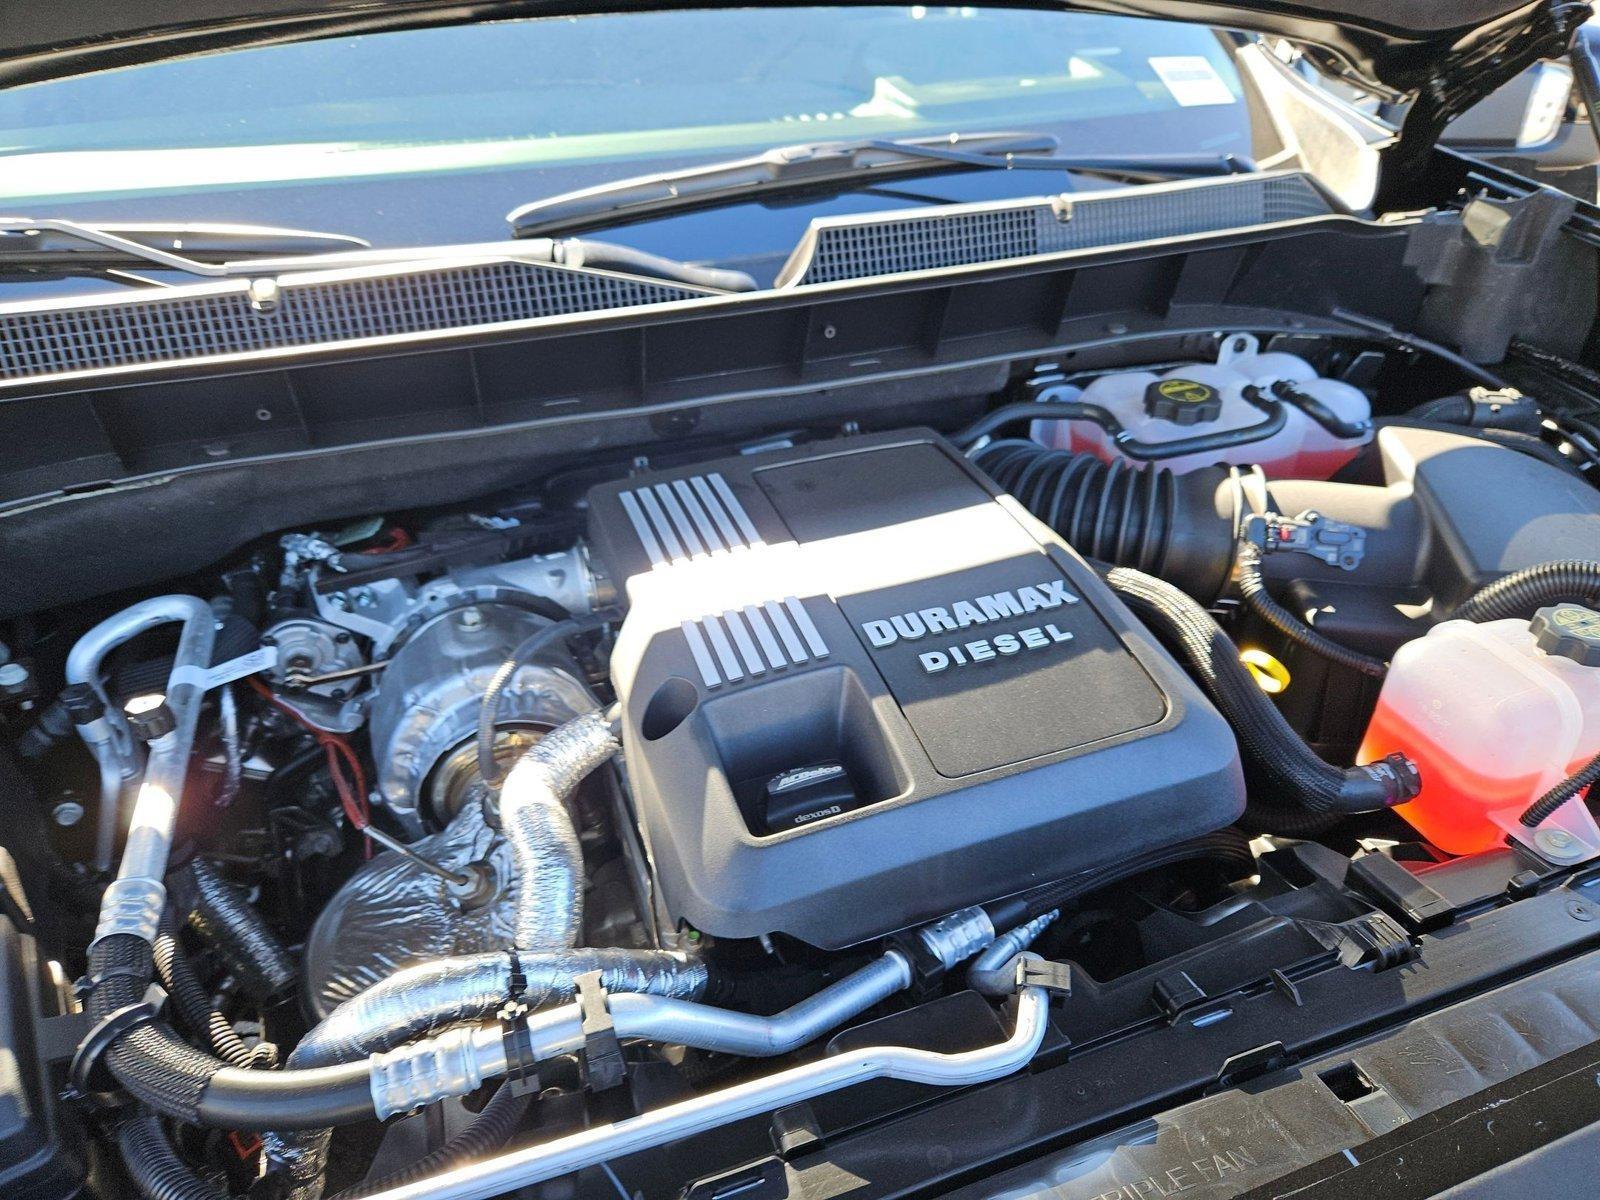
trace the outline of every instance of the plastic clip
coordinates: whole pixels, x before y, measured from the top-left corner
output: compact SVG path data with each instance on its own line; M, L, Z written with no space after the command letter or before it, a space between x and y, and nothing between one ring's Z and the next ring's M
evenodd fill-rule
M1016 958L1016 983L1018 991L1028 987L1038 987L1053 995L1071 996L1071 970L1068 964L1044 959L1035 955L1023 954Z
M142 1000L115 1010L96 1023L83 1038L72 1058L68 1072L68 1095L73 1098L84 1098L114 1089L115 1083L101 1072L103 1056L112 1044L132 1029L156 1020L168 997L159 984L151 983L147 989Z
M575 981L582 1020L584 1043L582 1054L585 1082L591 1091L605 1091L624 1083L626 1071L620 1043L607 1004L607 994L603 985L601 972L593 971L578 976Z

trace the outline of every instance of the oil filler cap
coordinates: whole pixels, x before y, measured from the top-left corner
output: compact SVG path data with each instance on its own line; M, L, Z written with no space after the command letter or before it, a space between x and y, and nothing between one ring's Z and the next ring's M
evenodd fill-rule
M1178 377L1170 377L1152 382L1145 390L1144 403L1147 416L1169 421L1181 426L1192 426L1216 421L1222 415L1222 398L1215 388L1200 381Z
M835 760L812 763L780 772L765 781L763 792L763 817L767 832L774 833L800 827L858 807L859 801L845 765Z
M1537 610L1530 624L1538 647L1548 654L1561 656L1587 666L1600 667L1600 612L1576 603L1562 603Z

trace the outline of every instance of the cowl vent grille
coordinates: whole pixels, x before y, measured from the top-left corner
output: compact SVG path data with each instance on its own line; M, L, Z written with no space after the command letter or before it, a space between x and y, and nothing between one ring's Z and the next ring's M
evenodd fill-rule
M1069 195L1063 197L941 207L935 210L816 220L779 277L778 286L807 285L1135 243L1328 215L1336 210L1312 180L1300 173L1287 172L1201 180Z
M262 308L253 307L246 279L84 303L18 306L0 313L0 380L18 380L188 361L282 349L309 348L359 340L475 327L690 299L717 294L695 288L596 271L506 260L490 260L425 270L340 272L334 279L309 274L281 279L275 303Z

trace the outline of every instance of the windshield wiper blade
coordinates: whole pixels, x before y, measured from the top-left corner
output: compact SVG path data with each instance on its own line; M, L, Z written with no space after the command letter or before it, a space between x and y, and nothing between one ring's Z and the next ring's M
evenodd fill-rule
M56 218L0 217L0 269L31 269L95 272L132 267L161 267L203 277L230 277L249 271L243 260L263 257L308 256L364 250L371 244L360 238L343 234L240 224L150 222L146 223L88 223Z
M755 156L706 164L675 172L631 178L553 196L518 207L507 216L515 238L577 233L694 209L713 208L823 187L868 185L879 180L957 170L1040 170L1101 175L1138 182L1238 173L1252 169L1247 162L1225 155L1137 156L1056 155L1060 139L1045 134L983 133L920 139L822 142L779 147Z

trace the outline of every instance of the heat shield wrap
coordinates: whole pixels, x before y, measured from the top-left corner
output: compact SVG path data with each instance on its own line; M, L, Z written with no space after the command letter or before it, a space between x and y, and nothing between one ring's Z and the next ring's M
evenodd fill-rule
M485 823L480 806L469 803L445 829L412 844L422 857L458 872L473 863L485 863L499 883L499 895L485 904L465 903L448 882L394 853L381 853L357 871L320 914L307 939L304 954L304 985L307 1008L320 1019L376 984L411 966L508 948L512 944L519 880L513 871L509 846Z

